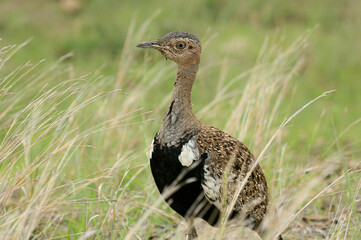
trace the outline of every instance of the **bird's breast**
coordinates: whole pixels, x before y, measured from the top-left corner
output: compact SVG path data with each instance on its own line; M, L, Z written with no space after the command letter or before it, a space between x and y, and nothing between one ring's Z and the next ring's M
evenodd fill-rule
M150 157L150 162L151 170L157 186L161 192L164 190L164 187L172 185L176 185L181 182L188 181L200 181L201 176L203 171L201 162L199 162L200 156L199 152L195 144L195 141L189 138L179 139L178 144L169 146L160 144L157 138L153 140Z
M204 161L201 157L196 155L200 153L192 153L193 141L190 142L191 138L183 139L180 142L179 146L164 146L160 144L157 138L155 138L153 144L153 150L151 154L150 163L152 174L158 189L162 194L164 198L174 210L183 216L185 215L200 196L204 199L204 194L201 185L201 180L203 177L203 173ZM198 158L196 160L192 160L192 163L188 164L188 160L180 161L180 159L188 157L192 159Z

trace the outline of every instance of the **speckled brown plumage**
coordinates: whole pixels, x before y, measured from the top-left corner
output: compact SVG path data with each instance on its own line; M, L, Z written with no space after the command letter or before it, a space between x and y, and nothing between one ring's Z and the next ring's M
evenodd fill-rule
M229 135L211 126L206 125L202 125L201 130L197 135L197 142L201 152L201 154L206 153L210 153L210 158L205 161L205 165L209 167L210 175L222 181L222 176L224 169L229 169L227 181L227 204L231 204L231 199L235 193L235 189L244 178L251 167L255 159L253 155L243 143ZM258 164L241 192L233 209L237 212L242 212L245 216L249 216L253 218L257 226L262 220L267 209L268 201L268 190L266 180L261 168ZM207 199L213 203L219 208L221 207L223 192L221 187L219 192L215 194L215 198L211 198L206 194Z
M193 223L193 218L198 217L205 219L212 225L216 225L219 220L220 212L225 210L223 203L229 206L238 187L255 161L254 157L247 147L238 140L223 132L213 127L200 123L193 113L191 101L191 91L198 69L202 47L199 39L192 34L181 32L174 32L166 34L163 38L155 41L139 43L137 47L157 49L164 57L177 63L178 67L172 98L161 127L154 138L150 158L150 164L155 183L169 205L187 220L189 224L185 239L195 239L196 233ZM244 186L234 206L230 218L240 217L246 225L260 232L259 226L263 219L267 210L268 200L268 192L266 180L260 166L257 165ZM176 189L170 193L165 194L170 187Z

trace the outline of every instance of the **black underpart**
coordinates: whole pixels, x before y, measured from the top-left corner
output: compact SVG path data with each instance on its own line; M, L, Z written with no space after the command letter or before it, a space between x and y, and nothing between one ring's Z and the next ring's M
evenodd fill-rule
M200 159L196 161L189 167L182 166L178 158L181 153L182 146L190 140L191 136L188 138L182 139L181 143L177 146L166 147L160 145L156 138L154 139L152 157L150 161L151 170L156 184L160 192L165 194L165 201L169 204L172 209L185 218L192 217L199 217L205 220L212 225L216 224L220 216L220 211L206 199L201 185L201 181L203 177L203 167L208 154L202 154ZM169 189L170 195L166 196Z

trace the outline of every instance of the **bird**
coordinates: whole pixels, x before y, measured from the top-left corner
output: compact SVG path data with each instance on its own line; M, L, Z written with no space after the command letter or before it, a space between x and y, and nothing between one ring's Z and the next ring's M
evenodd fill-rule
M177 64L177 69L173 92L169 106L163 119L163 123L153 139L150 150L150 167L156 186L169 206L186 220L187 226L185 234L185 240L197 239L197 232L194 225L194 218L201 218L207 221L211 226L217 226L225 212L226 207L231 204L237 188L250 170L253 169L236 199L229 215L229 219L241 219L245 226L257 231L261 236L264 232L261 225L267 211L269 196L266 178L260 165L253 166L255 158L251 152L242 142L228 134L214 127L200 122L192 111L191 92L199 67L202 48L200 40L195 35L180 31L168 33L158 40L138 43L137 47L144 48L156 49L167 59L173 61Z

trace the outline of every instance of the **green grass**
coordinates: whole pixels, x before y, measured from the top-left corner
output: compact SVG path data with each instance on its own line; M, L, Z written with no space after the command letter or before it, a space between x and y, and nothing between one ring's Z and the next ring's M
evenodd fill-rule
M95 1L84 1L79 10L72 13L61 9L61 1L3 1L0 5L0 137L0 236L5 239L146 239L150 236L182 238L181 218L168 208L159 195L150 174L147 156L151 140L159 127L169 100L175 73L175 64L165 61L158 53L136 49L135 45L142 41L157 39L167 32L175 30L189 31L199 36L203 44L201 67L192 94L196 115L204 122L215 126L242 140L260 159L268 180L272 197L271 235L282 229L286 239L358 239L360 235L360 163L361 71L360 65L361 19L358 13L360 1L294 2L274 1L267 3L260 1L237 3L217 1L194 1L191 9L185 2L137 1ZM300 108L327 90L336 90L307 107L276 134L278 127ZM221 239L219 234L206 231L198 231L202 239ZM275 136L266 151L266 145ZM21 46L30 37L30 42Z

